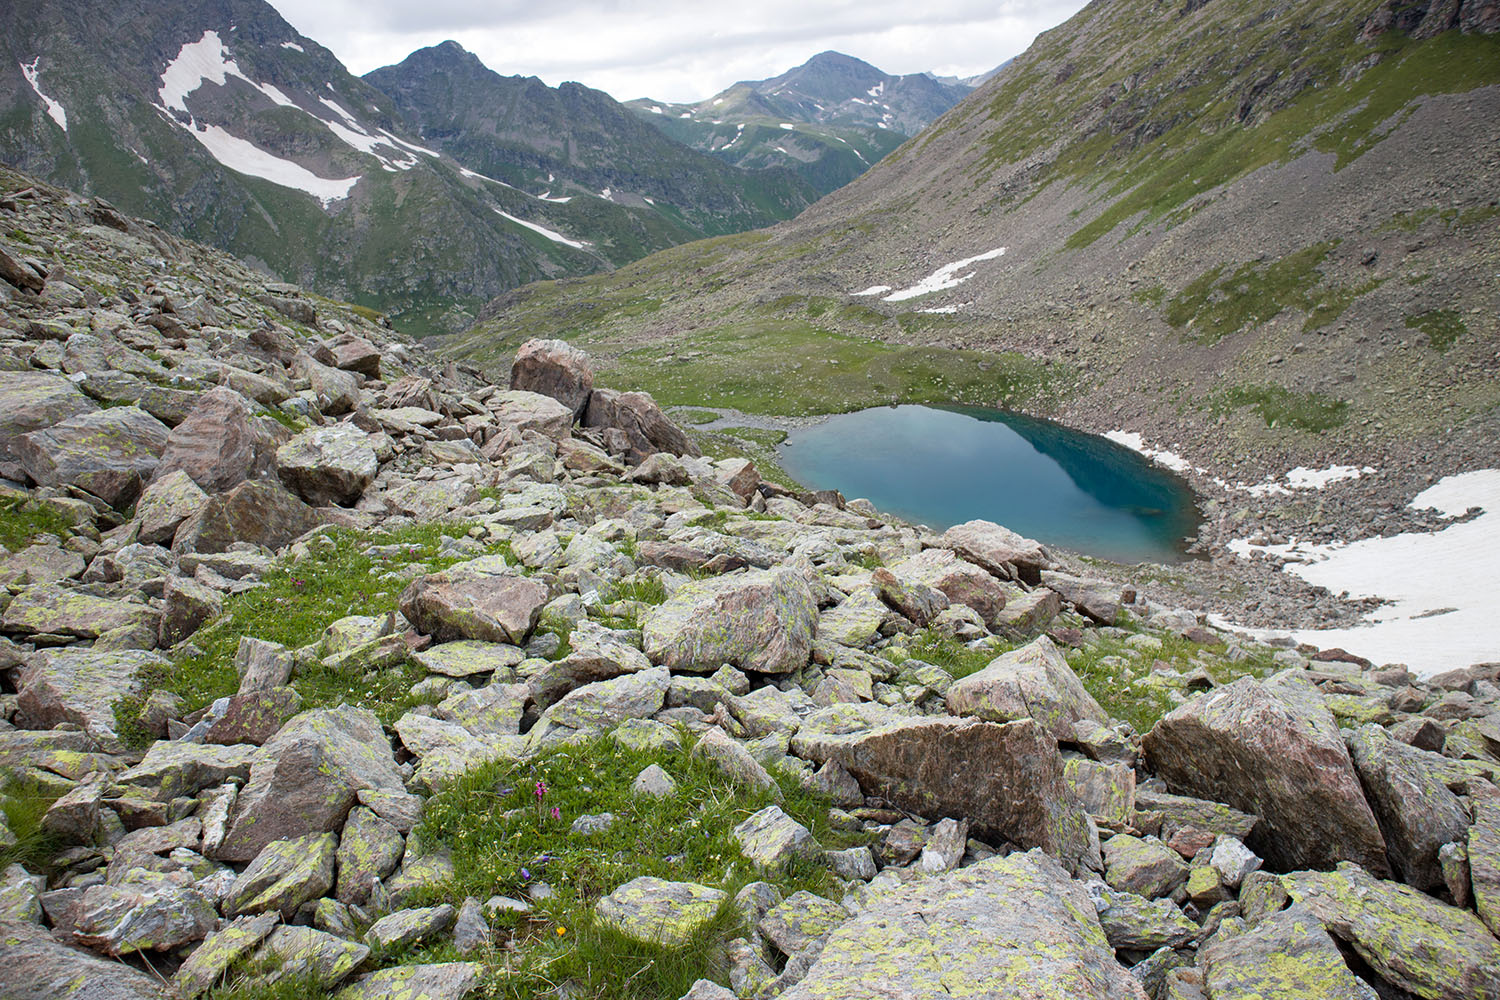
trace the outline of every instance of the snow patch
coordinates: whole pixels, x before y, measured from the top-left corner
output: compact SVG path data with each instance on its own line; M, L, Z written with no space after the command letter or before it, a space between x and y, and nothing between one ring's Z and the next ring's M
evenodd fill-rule
M283 159L229 133L218 126L194 125L182 126L225 167L287 187L301 190L318 198L325 204L348 197L350 191L362 175L339 179L321 178L295 162Z
M1348 480L1355 480L1377 471L1371 466L1360 467L1345 465L1337 465L1321 470L1315 470L1299 466L1286 473L1286 478L1292 489L1321 489L1330 483Z
M579 249L584 249L591 245L585 242L569 239L561 234L537 224L518 218L495 207L493 210L507 220L533 231L555 242Z
M918 310L919 313L943 315L955 314L970 304L966 303L955 304Z
M780 123L779 127L784 130L795 130L795 124L791 123Z
M959 274L976 263L998 258L1006 252L1006 247L999 247L990 251L954 262L943 266L916 284L884 296L883 301L892 302L902 301L939 291L956 287L973 277L973 273Z
M305 53L305 49L299 44L295 42L288 41L281 43L280 48L296 51L300 53Z
M1432 508L1451 519L1476 506L1483 510L1479 517L1429 533L1408 533L1341 544L1319 545L1295 541L1279 546L1255 546L1246 541L1232 542L1230 549L1244 556L1258 550L1295 560L1284 569L1317 586L1355 598L1377 598L1388 602L1365 616L1366 623L1348 628L1259 632L1287 636L1323 647L1339 646L1378 663L1402 662L1421 676L1494 659L1500 647L1500 616L1494 612L1495 581L1500 578L1500 469L1487 469L1446 477L1410 501L1411 509Z
M692 113L690 112L682 112L679 116L679 118L683 119L692 118Z
M1136 432L1129 432L1121 430L1115 430L1105 433L1104 437L1133 451L1164 467L1178 472L1199 471L1189 462L1181 456L1166 450L1154 449L1147 446L1142 435Z
M884 80L865 92L872 98L877 98L883 95L885 87Z
M880 295L892 291L894 287L887 285L874 285L860 291L849 293L853 296L860 297Z
M23 63L19 65L28 83L42 101L48 115L63 131L67 133L67 114L63 105L43 92L40 87L39 80L39 55L28 65Z
M658 106L652 106L648 112L659 115L665 114L662 108Z
M566 204L572 200L572 196L563 196L555 197L551 196L550 190L544 192L536 197L540 200L553 203L562 204Z
M600 191L600 197L606 200L612 200L612 192L610 188L606 187Z

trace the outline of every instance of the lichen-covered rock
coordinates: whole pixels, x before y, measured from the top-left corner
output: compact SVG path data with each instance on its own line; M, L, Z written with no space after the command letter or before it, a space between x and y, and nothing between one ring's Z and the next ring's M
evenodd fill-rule
M405 909L384 916L371 925L366 934L366 941L374 947L385 948L397 948L415 943L445 931L453 924L457 910L448 903L440 906Z
M1136 807L1138 811L1162 814L1162 837L1169 840L1177 830L1187 828L1227 835L1245 840L1260 822L1258 816L1240 811L1222 803L1194 797L1138 788L1136 792Z
M891 613L874 587L861 587L856 589L841 603L820 613L816 627L816 633L820 640L858 648L864 646L879 636L881 628Z
M165 666L167 662L159 653L129 650L98 652L87 650L40 651L29 659L19 678L19 705L22 722L29 728L46 729L65 722L79 726L96 739L112 743L118 739L115 729L114 702L137 693L142 689L137 674L146 666Z
M815 958L830 933L850 917L850 911L841 904L804 890L800 890L767 910L756 924L756 929L785 955L789 957Z
M555 399L535 392L518 390L510 390L497 393L491 398L488 405L498 419L514 426L520 431L533 431L545 437L558 440L569 436L574 418L573 409Z
M816 602L805 577L791 568L752 572L685 584L663 604L652 610L643 623L644 649L652 661L675 670L711 672L727 662L743 670L767 673L786 673L806 666L818 618Z
M517 645L524 642L536 624L542 608L550 598L548 587L542 582L515 574L500 556L488 556L454 565L443 571L416 578L403 592L400 602L402 612L415 627L438 642L469 639Z
M421 763L415 778L424 788L434 790L443 787L470 769L495 760L520 758L527 747L527 738L513 735L481 734L455 723L416 712L409 712L396 721L394 727L402 743Z
M16 439L16 450L28 476L41 486L75 486L120 509L133 502L156 469L168 439L168 428L144 410L129 406L84 413Z
M595 907L596 919L639 942L678 948L692 941L715 916L727 895L722 891L694 883L665 881L654 877L642 876L624 884L599 900Z
M380 463L366 433L348 423L305 429L276 450L277 473L286 487L312 506L353 505L375 477Z
M266 978L271 981L302 976L311 977L326 988L336 985L361 965L371 952L369 947L310 927L284 925L275 929L252 958L252 962L265 961L279 964L275 972Z
M1427 892L1444 885L1437 854L1444 844L1463 840L1469 826L1469 815L1462 802L1446 787L1440 767L1447 759L1396 741L1381 726L1369 724L1345 733L1345 740L1362 785L1382 831L1392 866L1403 881Z
M513 389L541 394L556 400L571 410L573 419L582 418L593 389L594 375L588 355L564 341L556 340L532 339L523 344L517 351L511 369L510 384Z
M219 592L189 577L170 577L164 587L162 608L158 633L158 642L162 648L167 648L195 633L199 628L222 611L223 599Z
M650 394L643 392L620 392L608 389L595 389L590 395L582 420L584 426L617 430L623 437L623 452L630 465L638 464L655 452L666 452L677 455L696 456L701 453L684 432L667 418ZM611 444L610 451L618 450Z
M47 931L35 924L0 920L0 969L4 969L5 1000L57 1000L63 996L71 1000L162 1000L162 991L156 979L116 960L106 960L60 943Z
M1047 588L1057 593L1075 607L1078 611L1101 624L1112 625L1118 620L1127 589L1133 596L1134 590L1108 581L1079 577L1057 571L1045 570L1040 575L1040 582Z
M173 552L206 554L226 552L238 541L277 550L322 523L321 515L278 485L257 480L245 480L225 493L216 495L180 525L174 537Z
M480 674L492 674L516 666L525 658L525 653L518 647L510 644L473 640L457 640L436 645L414 654L414 658L429 672L457 678L465 678Z
M463 1000L481 989L485 965L473 962L449 962L443 963L404 965L380 970L361 977L337 995L336 1000Z
M272 932L279 922L279 913L266 913L234 919L207 936L193 951L178 969L173 978L173 984L182 995L190 1000L208 992L228 968L253 950Z
M105 634L142 629L146 635L145 646L152 646L160 613L139 600L101 597L77 587L63 584L39 584L22 590L7 606L0 621L0 630L17 635L60 635L83 639L98 639Z
M1126 763L1105 763L1077 757L1069 757L1064 760L1066 781L1085 809L1098 822L1120 829L1133 821L1135 809L1135 770Z
M455 723L479 737L514 735L518 733L529 693L526 684L492 684L485 687L460 692L442 701L433 710L435 718Z
M1173 791L1211 798L1259 815L1262 821L1247 843L1279 869L1327 866L1341 860L1352 860L1377 873L1388 873L1385 845L1335 721L1316 692L1288 672L1262 682L1246 677L1178 707L1158 722L1143 741L1149 763Z
M1040 571L1055 568L1056 562L1041 543L1024 537L1002 526L986 520L972 520L951 527L944 532L941 538L943 545L956 551L967 560L987 570L995 576L1010 579L1024 579L1035 584L1040 580Z
M303 903L323 896L334 886L334 869L338 838L332 833L306 835L268 843L234 882L226 895L223 909L228 917L276 910L289 919Z
M136 507L136 516L140 521L139 539L143 543L163 545L170 543L179 525L208 501L208 494L202 490L185 470L178 469L162 474L159 470L142 492Z
M13 921L35 924L41 922L43 913L40 897L48 884L45 875L33 875L19 864L11 863L0 874L0 923Z
M1133 892L1148 900L1169 895L1188 878L1188 866L1177 852L1153 837L1141 838L1121 833L1102 843L1106 868L1105 879L1116 890Z
M271 841L340 829L359 792L367 790L387 794L399 801L408 798L389 743L377 718L366 710L345 706L302 713L286 724L278 734L255 753L248 784L240 794L225 840L213 855L223 860L250 861Z
M611 728L624 720L647 718L662 708L670 681L669 672L664 668L656 668L586 685L572 691L543 713L542 724L579 730L603 730Z
M948 549L928 549L889 567L890 573L906 585L920 584L941 591L952 604L968 606L992 627L1005 607L1007 599L1007 587L987 571L964 560Z
M705 758L713 762L734 782L771 792L776 799L780 800L781 792L775 780L760 762L741 744L715 726L705 731L694 746L692 755Z
M1182 948L1198 934L1199 927L1169 899L1147 899L1134 892L1117 890L1095 883L1090 886L1100 922L1112 948L1148 951L1163 947Z
M527 679L530 695L537 707L544 710L581 686L649 669L652 665L650 659L639 649L625 641L622 635L588 620L579 622L569 635L570 654L562 660L553 662Z
M1500 937L1500 800L1491 798L1474 801L1474 823L1468 832L1466 848L1471 887L1476 911L1495 934Z
M1267 917L1248 932L1214 940L1201 956L1205 988L1213 1000L1261 1000L1272 997L1300 997L1333 1000L1367 1000L1371 992L1353 975L1337 946L1315 916L1298 906Z
M183 944L203 938L213 928L216 918L213 902L198 889L187 872L160 873L141 868L130 869L118 882L91 886L85 890L77 909L73 932L80 943L116 956L143 951L169 951Z
M773 869L782 867L794 859L812 857L821 851L811 832L776 805L770 805L754 813L735 827L732 835L742 852L751 862L760 867Z
M16 461L19 440L23 435L50 427L68 419L97 410L97 405L86 396L69 380L55 373L35 371L0 371L0 398L6 402L0 410L0 461Z
M968 818L981 837L1002 837L1023 847L1039 847L1060 860L1069 871L1076 871L1090 850L1088 819L1063 778L1063 763L1055 743L1036 722L1028 719L1004 724L948 718L930 718L895 724L856 738L836 750L834 758L854 776L866 794L882 796L901 807L929 817L955 816Z
M1298 872L1280 877L1280 882L1291 899L1315 915L1330 934L1349 945L1380 977L1400 988L1430 1000L1456 1000L1473 997L1500 997L1500 943L1475 914L1440 902L1412 887L1375 878L1357 865L1345 862L1331 872Z
M254 415L249 400L228 386L218 386L202 394L191 412L171 431L162 454L158 477L179 470L186 472L199 487L210 494L221 493L248 479L267 478L274 470L276 439L269 427Z
M1067 741L1073 738L1075 723L1082 720L1106 721L1108 716L1086 689L1051 640L1043 635L1027 645L1001 655L979 672L957 681L948 689L945 700L948 711L953 715L970 716L994 722L1007 722L1025 718L1034 719L1058 741Z
M365 905L375 884L395 870L404 853L405 840L395 827L366 807L358 806L351 810L342 832L336 854L337 870L336 897L341 902L353 905Z
M120 773L115 779L116 784L141 789L157 802L168 802L179 797L193 797L204 789L220 785L232 777L242 781L248 778L256 747L242 744L228 745L198 744L163 740L153 744L138 764Z
M1036 851L991 859L941 876L914 881L879 897L878 904L835 929L805 979L782 995L783 1000L868 1000L874 985L890 1000L921 1000L952 995L954 985L973 997L1023 997L1038 1000L1146 1000L1141 986L1116 960L1081 882L1073 882L1052 859Z

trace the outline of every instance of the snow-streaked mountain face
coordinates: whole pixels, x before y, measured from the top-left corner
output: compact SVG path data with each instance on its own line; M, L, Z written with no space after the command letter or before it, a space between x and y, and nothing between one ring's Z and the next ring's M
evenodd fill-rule
M741 82L697 104L672 104L645 99L630 102L630 107L641 117L674 138L732 164L756 169L781 164L799 172L825 194L847 183L966 96L971 88L959 81L941 81L928 74L890 75L863 61L835 52L826 52L771 80Z
M663 139L605 96L589 91L603 112L576 100L526 120L532 146L541 148L572 129L565 116L584 110L596 145L630 144L639 132L670 149L637 156L646 166L622 174L583 168L566 155L505 160L481 155L451 129L435 129L432 139L384 92L348 72L331 52L297 32L261 0L6 0L0 14L0 159L69 187L104 196L127 212L155 219L175 231L228 249L282 277L395 314L416 333L461 327L469 308L526 281L594 272L703 235L734 231L787 218L814 199L810 187L790 177L749 176ZM698 174L717 171L717 189L663 183L663 176ZM484 116L458 109L463 128ZM524 88L522 104L537 104L538 93ZM667 165L653 176L651 162Z

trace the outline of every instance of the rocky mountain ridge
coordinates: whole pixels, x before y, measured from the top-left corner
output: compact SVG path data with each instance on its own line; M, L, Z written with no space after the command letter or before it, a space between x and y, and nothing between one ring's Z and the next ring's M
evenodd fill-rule
M857 58L831 51L818 54L805 63L771 79L740 82L701 102L681 104L639 98L626 104L642 118L676 140L749 170L781 165L798 172L823 195L849 182L969 94L971 83L940 80L928 74L890 75Z
M947 997L958 981L997 995L1226 1000L1247 997L1500 997L1500 674L1491 663L1423 679L1333 650L1261 646L1154 600L1147 585L1108 584L1001 526L977 520L935 536L860 501L775 487L745 459L708 459L646 394L597 388L589 358L560 341L524 344L504 388L402 341L351 307L270 282L225 254L173 238L111 206L0 171L0 531L0 766L0 966L15 1000L50 998L80 982L97 998L541 996L723 998L863 996L877 978L903 999Z
M744 173L659 138L598 92L517 85L506 102L528 126L519 156L503 155L484 145L483 107L451 110L476 129L473 146L455 140L450 118L431 143L420 134L425 120L345 69L331 52L297 32L262 0L110 4L17 0L0 12L0 160L63 184L103 196L127 211L232 251L279 276L399 317L415 333L457 329L476 306L508 288L542 278L599 271L683 241L758 226L789 217L816 197L814 190L788 175ZM451 86L489 73L481 68L465 77L462 59L434 65L423 66ZM569 148L540 157L534 151L562 136ZM608 146L618 162L600 164L594 148ZM482 88L469 94L478 103L495 96ZM622 154L634 164L615 175Z

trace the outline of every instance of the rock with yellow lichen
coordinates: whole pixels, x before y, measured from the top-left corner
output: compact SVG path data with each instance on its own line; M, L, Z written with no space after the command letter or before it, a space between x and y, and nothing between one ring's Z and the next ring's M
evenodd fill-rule
M1141 985L1117 962L1086 891L1049 857L1036 850L987 861L934 878L917 880L881 897L867 912L848 921L832 933L819 958L802 982L781 995L786 1000L866 1000L875 994L886 1000L926 1000L937 997L1002 997L1047 1000L1146 1000Z
M723 891L694 883L668 881L643 875L624 884L599 900L595 906L595 916L603 924L641 942L672 947L686 944L714 919L727 896Z

